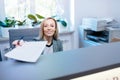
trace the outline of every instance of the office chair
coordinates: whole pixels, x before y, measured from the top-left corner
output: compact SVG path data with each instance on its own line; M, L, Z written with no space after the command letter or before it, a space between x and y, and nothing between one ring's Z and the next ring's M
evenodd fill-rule
M22 36L23 38L23 40L28 41L35 39L34 38L39 36L39 34L40 28L26 28L22 29L10 29L9 32L9 38L10 48L14 48L14 44L13 46L12 43L14 40L19 40Z

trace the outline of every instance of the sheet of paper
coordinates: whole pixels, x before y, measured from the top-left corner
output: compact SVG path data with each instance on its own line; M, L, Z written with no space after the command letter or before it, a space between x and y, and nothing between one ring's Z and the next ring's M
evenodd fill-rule
M120 80L120 67L119 67L117 68L116 68L104 71L92 74L85 76L72 79L70 80Z
M37 60L40 56L44 49L46 45L47 41L37 41L33 42L34 41L30 42L26 42L21 46L15 48L9 52L5 54L6 57L18 60L22 61L31 62L36 62Z

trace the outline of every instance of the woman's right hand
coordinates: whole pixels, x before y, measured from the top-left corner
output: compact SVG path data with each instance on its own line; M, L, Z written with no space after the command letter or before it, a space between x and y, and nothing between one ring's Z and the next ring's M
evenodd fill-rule
M24 42L23 40L16 40L12 42L12 46L13 45L16 47L21 46L25 43Z

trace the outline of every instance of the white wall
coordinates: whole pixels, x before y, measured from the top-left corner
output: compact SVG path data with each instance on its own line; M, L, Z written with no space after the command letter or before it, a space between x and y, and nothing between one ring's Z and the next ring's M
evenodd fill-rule
M5 14L4 11L5 13L4 8L5 7L0 7L0 21L4 21L5 17L4 19ZM0 0L0 5L3 6L4 6L4 1L2 0ZM0 38L1 36L1 25L0 27Z
M3 22L4 18L5 12L4 14L5 10L4 12L4 7L0 7L0 20L2 20ZM0 0L0 5L3 6L4 6L4 1L2 0Z
M111 17L112 15L116 20L120 22L120 0L110 0L109 5L110 3L109 7L109 11Z
M119 11L120 6L119 3L120 5L120 0L74 0L75 2L75 28L76 32L75 36L76 34L76 40L78 35L79 37L80 43L78 43L76 41L76 45L79 44L81 47L82 45L82 41L80 40L82 40L80 36L81 36L79 33L78 29L81 24L82 18L87 17L92 17L103 18L103 17L107 18L105 17L109 18L107 17L113 18L119 21L120 23L120 9Z
M60 0L61 4L64 4L60 7L62 7L64 11L63 15L64 19L65 17L68 22L68 26L71 26L70 17L70 1L68 0Z

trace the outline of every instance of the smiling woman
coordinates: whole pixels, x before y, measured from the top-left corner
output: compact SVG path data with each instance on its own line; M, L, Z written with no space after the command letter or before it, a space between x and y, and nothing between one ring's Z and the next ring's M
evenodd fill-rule
M47 18L42 22L41 27L41 31L40 32L41 36L40 36L42 40L48 41L47 42L47 44L45 49L43 53L44 54L53 53L54 52L63 51L63 47L62 43L58 38L58 30L57 21L54 19L50 17L48 18Z
M34 41L47 41L47 44L43 52L43 54L49 54L60 51L63 51L63 46L61 40L58 39L58 30L57 21L53 18L49 17L49 18L44 19L41 24L41 25L40 29L41 27L40 31L40 37L39 38L35 38ZM24 45L24 41L21 42L20 40L18 45L18 40L14 40L16 41L13 41L13 45L15 45L17 47L22 45L23 43Z

